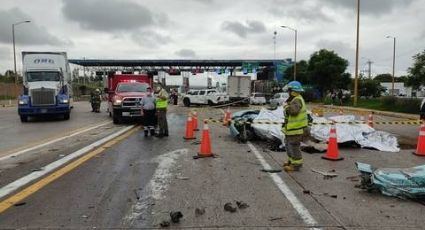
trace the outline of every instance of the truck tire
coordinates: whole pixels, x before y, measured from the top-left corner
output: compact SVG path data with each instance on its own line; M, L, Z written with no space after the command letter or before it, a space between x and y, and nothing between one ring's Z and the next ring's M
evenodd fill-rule
M214 103L210 100L208 100L208 105L210 106L214 106L216 104Z
M69 120L70 118L70 113L68 113L70 112L66 113L63 115L64 119L65 120Z
M28 116L24 115L20 115L20 118L21 122L27 122L28 120Z
M119 124L120 123L120 119L115 115L112 115L114 125L115 124Z
M190 103L191 105L190 100L189 98L185 98L183 99L183 103L186 107L190 107Z

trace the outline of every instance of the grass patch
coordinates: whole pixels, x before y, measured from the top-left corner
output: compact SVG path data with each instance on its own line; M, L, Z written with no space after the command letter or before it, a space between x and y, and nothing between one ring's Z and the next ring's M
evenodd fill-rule
M352 101L344 103L345 106L351 106L359 108L363 108L367 109L384 111L397 112L415 114L419 114L420 109L421 99L413 98L400 98L389 96L385 97L366 99L358 99L357 106L353 106Z

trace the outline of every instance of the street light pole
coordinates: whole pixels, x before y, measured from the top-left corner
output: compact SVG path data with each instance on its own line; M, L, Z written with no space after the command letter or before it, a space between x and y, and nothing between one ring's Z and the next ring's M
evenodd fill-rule
M28 20L24 21L22 21L15 23L12 24L12 33L13 47L14 63L14 68L15 80L15 84L19 83L18 82L18 78L16 64L16 59L15 42L15 26L16 26L23 23L30 23L30 21Z
M390 36L385 37L388 38L393 38L393 55L392 72L392 96L394 96L394 90L395 74L395 61L396 45L396 37Z
M355 107L357 105L358 93L358 68L359 50L359 35L360 9L360 0L357 0L357 17L356 36L356 49L355 72L354 91L354 99L353 101Z
M294 39L294 80L296 80L296 73L297 57L297 30L293 28L286 26L281 26L282 28L286 28L291 30L294 31L294 36L295 34Z

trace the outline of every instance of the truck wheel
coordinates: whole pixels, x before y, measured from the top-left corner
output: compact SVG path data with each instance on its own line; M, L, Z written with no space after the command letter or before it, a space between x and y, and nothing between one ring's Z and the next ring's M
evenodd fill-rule
M66 113L62 116L64 116L64 120L69 120L70 118L70 113L68 113L70 112Z
M21 115L20 118L21 122L27 122L28 120L28 116L24 115Z
M113 119L113 123L115 124L119 124L120 123L120 119L116 116L112 115Z
M214 106L215 104L210 100L208 100L208 105L210 106Z
M109 113L109 117L112 117L112 113L110 111Z
M186 107L190 107L190 103L191 105L190 100L189 98L188 98L184 98L183 103Z

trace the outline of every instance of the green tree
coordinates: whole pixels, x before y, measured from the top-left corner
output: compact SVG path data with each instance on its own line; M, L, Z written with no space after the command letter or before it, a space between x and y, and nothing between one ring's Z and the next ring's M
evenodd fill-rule
M414 56L413 55L414 62L413 66L409 68L408 69L409 76L408 77L407 81L407 85L411 86L415 90L419 89L420 86L425 84L425 50L421 52L423 53L419 53Z
M363 79L358 82L359 95L361 96L370 97L380 97L381 95L381 93L385 92L385 88L381 86L379 81L374 80L370 79Z
M311 81L308 68L308 64L307 61L303 60L297 62L297 69L296 80L300 82L304 85L311 84ZM286 79L291 80L295 79L294 78L294 66L291 66L287 68L284 73Z
M392 74L386 73L382 74L378 74L378 75L374 77L374 80L380 82L392 82Z
M322 94L328 90L338 88L338 82L340 82L346 69L348 65L348 61L344 59L339 56L333 51L322 49L312 54L308 63L308 68L311 78L311 83L318 87Z

